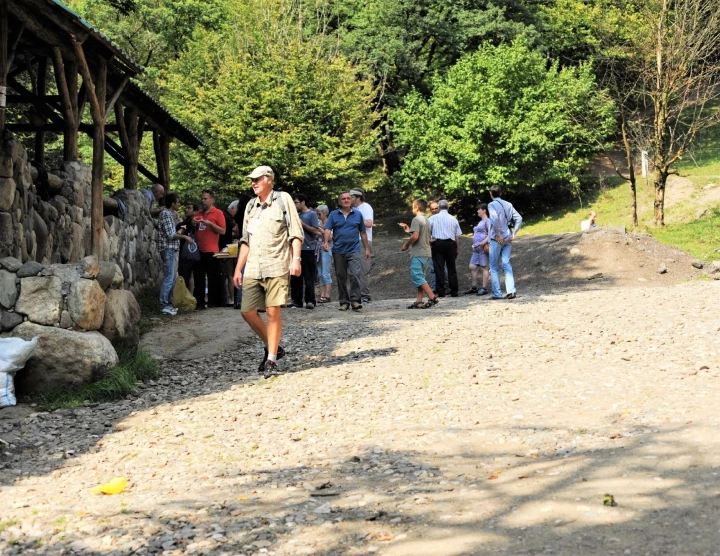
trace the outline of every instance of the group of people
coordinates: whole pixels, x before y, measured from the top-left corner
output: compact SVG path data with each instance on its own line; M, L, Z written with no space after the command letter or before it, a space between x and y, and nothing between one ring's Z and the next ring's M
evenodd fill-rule
M248 175L255 197L233 201L224 212L216 208L212 190L202 191L202 208L187 204L185 221L177 222L174 216L181 205L177 194L165 194L155 187L148 191L149 208L164 195L164 208L158 212L158 242L163 261L164 277L159 298L164 312L173 315L172 293L179 250L197 253L190 265L181 257L178 272L188 283L191 274L198 308L205 308L207 283L207 306L223 304L223 276L227 277L236 293L226 295L240 310L243 318L264 344L264 354L257 370L271 377L286 350L280 345L283 307L303 307L313 309L317 303L329 303L332 281L330 267L334 265L340 311L358 311L371 300L367 279L371 267L373 211L360 188L342 192L337 199L338 209L330 210L327 205L312 206L304 195L274 191L275 175L270 166L259 166ZM410 309L430 308L449 292L450 296L458 297L458 279L456 265L461 233L457 219L448 213L449 203L444 200L429 202L430 217L426 216L428 202L417 198L412 207L414 217L410 225L400 223L409 236L401 250L411 252L411 280L418 293ZM499 187L490 190L491 202L478 207L479 224L474 228L473 253L470 262L472 286L467 292L502 300L499 273L501 265L505 276L506 299L513 299L516 295L510 259L511 247L523 220L514 207L502 198ZM236 262L223 269L216 254L233 241L239 244ZM316 300L315 283L319 285L320 296ZM477 287L482 272L482 287ZM259 313L266 313L265 321Z
M448 213L449 203L445 200L429 202L430 217L425 216L428 204L425 200L416 199L411 207L414 217L409 227L405 222L399 225L410 235L401 250L411 252L410 274L412 283L417 289L416 300L407 308L412 309L425 309L436 305L449 289L450 297L456 297L460 294L456 264L462 233L457 219ZM472 254L469 265L471 276L471 288L462 293L481 296L490 294L489 299L515 299L516 293L513 272L510 260L512 245L522 224L522 218L513 205L501 198L502 192L499 186L493 186L490 190L491 203L479 203L477 211L480 221L473 229ZM500 282L500 267L504 275L506 294L503 298ZM482 286L478 288L479 273L482 273ZM431 284L427 280L428 270L431 276Z

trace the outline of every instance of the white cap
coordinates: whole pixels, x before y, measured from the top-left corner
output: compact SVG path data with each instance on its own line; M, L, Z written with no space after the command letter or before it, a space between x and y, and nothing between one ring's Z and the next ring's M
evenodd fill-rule
M260 166L255 168L247 177L251 179L256 179L264 176L268 176L274 179L274 173L271 167L266 165Z

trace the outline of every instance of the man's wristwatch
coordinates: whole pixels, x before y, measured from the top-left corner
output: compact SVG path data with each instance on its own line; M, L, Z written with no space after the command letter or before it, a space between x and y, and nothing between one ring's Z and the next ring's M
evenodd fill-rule
M300 261L302 260L301 257L294 257L294 260Z

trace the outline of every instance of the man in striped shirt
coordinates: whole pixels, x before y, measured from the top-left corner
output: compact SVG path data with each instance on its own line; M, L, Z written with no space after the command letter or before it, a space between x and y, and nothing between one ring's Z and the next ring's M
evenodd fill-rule
M440 211L429 218L431 234L431 245L433 264L435 270L437 293L438 297L445 297L445 268L447 265L447 275L450 288L450 294L453 298L458 296L458 280L456 268L456 260L460 244L461 229L456 218L448 213L449 204L447 200L440 200L438 204Z
M192 238L184 234L185 228L181 227L176 232L176 223L171 211L176 212L180 203L178 195L172 193L165 196L165 207L159 212L157 241L158 247L163 263L163 279L160 290L160 303L163 314L173 315L177 314L177 309L173 307L171 300L176 276L176 266L180 240L182 239L191 243L195 242Z

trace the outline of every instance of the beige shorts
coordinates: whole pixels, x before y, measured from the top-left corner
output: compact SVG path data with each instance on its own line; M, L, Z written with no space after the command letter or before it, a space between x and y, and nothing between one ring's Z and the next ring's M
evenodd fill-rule
M242 295L241 312L246 312L258 310L264 310L268 307L274 307L283 306L287 303L288 281L288 273L282 276L260 279L256 279L245 277L242 286Z

